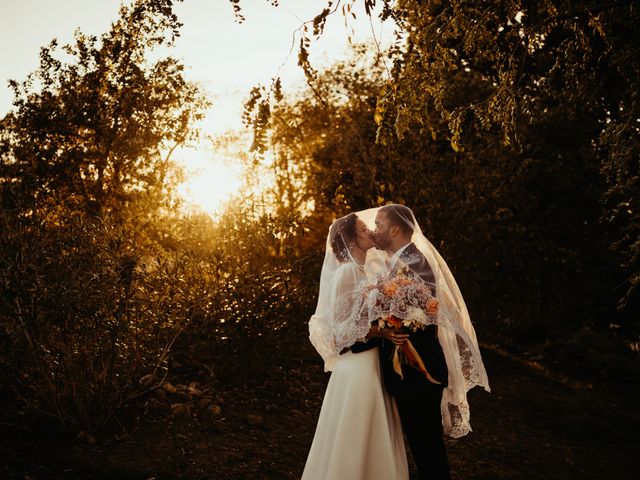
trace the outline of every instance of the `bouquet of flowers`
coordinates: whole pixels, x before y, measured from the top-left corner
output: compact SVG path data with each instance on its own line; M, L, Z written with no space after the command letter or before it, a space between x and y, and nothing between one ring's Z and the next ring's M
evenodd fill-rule
M424 329L427 325L436 324L438 311L438 302L429 285L418 278L405 266L398 270L395 275L379 277L377 282L369 287L368 298L370 309L377 317L378 324L380 328L390 327L396 329L402 329L414 332ZM440 384L429 373L423 361L409 339L400 346L396 345L392 361L395 372L403 379L402 364L406 364L420 371L431 383Z

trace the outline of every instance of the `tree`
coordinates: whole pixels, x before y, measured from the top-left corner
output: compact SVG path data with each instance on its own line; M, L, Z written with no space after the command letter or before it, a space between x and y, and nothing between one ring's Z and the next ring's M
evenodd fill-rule
M640 15L635 2L628 0L605 2L550 2L439 0L362 0L371 15L377 2L381 5L380 18L394 20L398 28L397 40L389 53L393 63L390 76L378 95L375 117L378 128L376 140L384 144L393 136L403 139L414 129L439 141L444 139L456 153L479 147L478 136L485 136L497 142L515 163L530 158L533 150L547 154L547 171L562 171L573 162L585 162L585 170L601 176L603 183L597 196L604 206L598 217L608 226L607 240L618 257L623 288L616 291L621 307L627 307L631 317L640 303L638 275L640 252L640 209L638 205L638 150L640 108L637 98L637 79L640 74ZM321 35L326 17L342 10L346 15L356 0L342 2L329 2L313 21L311 27L301 30L299 62L312 86L317 83L315 71L309 63L306 51L313 38ZM250 122L257 133L258 147L268 126L276 98L265 88L246 105L255 112ZM554 127L568 130L566 135L558 135ZM548 139L557 150L543 148Z
M204 310L208 278L199 259L183 251L168 253L152 234L160 229L153 221L171 201L172 150L195 137L194 121L200 118L206 101L195 85L183 78L183 65L169 57L150 61L151 50L171 45L180 27L169 0L141 0L121 8L119 17L100 39L77 33L74 44L63 49L71 58L66 64L56 58L56 41L42 50L40 68L23 83L12 82L15 93L14 109L0 123L0 329L0 377L22 403L56 418L64 429L93 431L113 425L117 410L148 388L156 387L167 370L169 352L180 332Z
M385 2L385 15L393 17L407 35L405 47L396 53L392 80L379 103L380 129L402 135L410 119L448 137L454 149L465 148L465 130L496 125L501 129L503 143L521 151L526 149L527 140L540 142L541 138L524 138L521 131L529 124L541 124L544 117L564 118L572 135L554 146L569 145L585 159L591 158L597 162L607 186L601 193L604 204L603 220L609 223L612 248L619 254L626 279L625 293L621 295L620 305L639 305L637 293L640 250L640 211L638 207L638 162L637 147L640 136L640 106L637 100L637 79L640 72L640 14L634 2L622 0L611 2L525 2L509 0L495 2L439 1L409 1ZM450 79L460 75L480 84L473 96L466 97L455 96Z
M41 51L39 68L24 82L11 82L15 94L14 109L0 123L0 178L5 203L28 197L29 202L19 208L34 212L46 205L61 203L74 210L97 216L109 213L121 214L143 199L159 202L170 187L171 155L175 148L192 140L196 134L192 126L200 118L207 103L197 87L183 77L184 66L170 56L151 62L149 54L152 50L171 45L181 26L171 10L172 2L168 0L140 0L130 6L122 6L119 18L100 39L77 32L74 43L62 49L71 58L66 64L56 58L57 44L55 40Z

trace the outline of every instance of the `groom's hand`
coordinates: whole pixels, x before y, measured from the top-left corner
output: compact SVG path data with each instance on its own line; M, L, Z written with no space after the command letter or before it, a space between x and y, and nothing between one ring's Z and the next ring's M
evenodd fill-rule
M381 328L381 333L384 338L390 341L396 345L400 346L406 342L409 338L409 334L400 330L384 327L386 328Z

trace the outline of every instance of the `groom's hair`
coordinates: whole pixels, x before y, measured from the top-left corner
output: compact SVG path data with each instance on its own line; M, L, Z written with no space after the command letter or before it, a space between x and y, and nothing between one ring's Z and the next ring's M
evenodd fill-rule
M390 204L381 207L380 211L383 212L390 223L399 227L400 229L406 236L411 237L413 234L415 227L413 214L410 208L399 204Z

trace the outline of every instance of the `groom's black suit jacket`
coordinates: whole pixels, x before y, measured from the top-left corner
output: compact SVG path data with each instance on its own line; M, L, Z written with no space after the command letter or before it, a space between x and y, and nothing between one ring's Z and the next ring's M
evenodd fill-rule
M380 347L381 368L385 386L390 394L395 396L405 394L409 394L423 387L425 382L429 382L425 376L415 368L403 365L402 369L404 378L400 377L393 369L392 358L394 350L394 343L382 339ZM429 325L424 329L410 334L410 340L422 359L430 375L442 383L442 387L446 387L448 383L448 373L446 361L437 334L437 328L433 325ZM413 274L419 277L431 287L435 295L435 277L432 269L424 256L412 242L403 251L396 266L401 262L407 265ZM397 267L391 270L391 277L397 273Z

